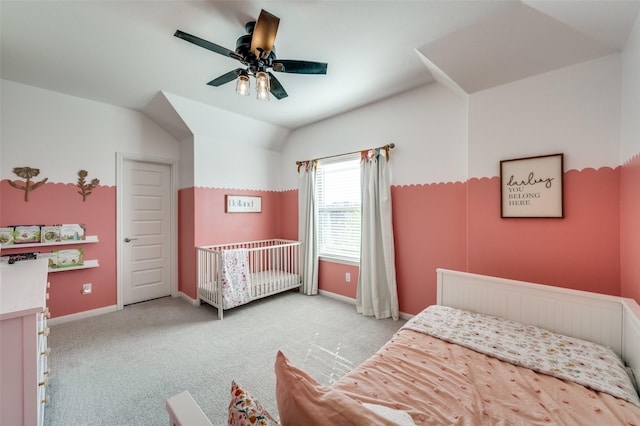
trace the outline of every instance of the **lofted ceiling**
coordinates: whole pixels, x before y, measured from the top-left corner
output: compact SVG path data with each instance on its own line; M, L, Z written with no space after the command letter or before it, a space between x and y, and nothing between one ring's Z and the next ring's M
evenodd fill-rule
M0 0L0 78L15 82L141 111L153 117L159 93L190 100L207 108L216 108L286 129L294 129L438 80L468 93L622 50L640 10L640 0L621 1L573 0L517 1L454 0L318 1L170 1L76 0L14 1ZM264 102L236 95L234 82L215 88L205 83L241 65L236 61L173 37L176 28L234 51L236 39L245 33L244 23L256 19L262 8L281 18L275 43L278 58L328 62L328 75L306 75L274 73L289 95L286 99Z

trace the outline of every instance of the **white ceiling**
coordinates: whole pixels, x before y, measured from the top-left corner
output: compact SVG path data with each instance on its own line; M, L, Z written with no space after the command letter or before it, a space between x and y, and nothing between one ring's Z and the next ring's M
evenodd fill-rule
M292 130L428 83L444 75L467 93L622 50L640 10L640 0L621 1L571 0L520 1L515 0L427 1L412 0L360 1L187 1L137 0L14 1L0 0L0 78L145 112L160 91ZM290 97L261 103L253 97L236 96L233 82L217 88L206 85L208 81L241 65L237 62L172 36L177 28L233 50L237 38L244 34L244 23L256 19L262 8L281 18L275 45L279 58L328 62L327 76L275 73Z

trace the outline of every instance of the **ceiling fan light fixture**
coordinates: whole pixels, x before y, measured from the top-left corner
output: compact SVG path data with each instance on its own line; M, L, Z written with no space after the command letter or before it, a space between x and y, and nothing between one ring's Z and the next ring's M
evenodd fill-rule
M263 71L256 72L256 82L257 100L269 101L270 85L269 77L267 73Z
M277 59L274 43L278 29L280 19L266 11L261 10L258 20L248 22L245 26L246 34L237 39L235 51L179 30L175 31L174 36L220 55L239 61L245 67L235 69L219 76L206 84L210 86L218 87L236 80L236 91L238 95L245 96L249 95L250 89L249 78L256 78L257 86L257 99L262 100L269 100L271 94L278 100L288 97L287 93L275 75L269 71L298 74L327 74L327 63L297 60Z
M248 96L250 93L250 83L248 74L246 71L242 71L239 75L237 80L236 89L236 93L241 96Z

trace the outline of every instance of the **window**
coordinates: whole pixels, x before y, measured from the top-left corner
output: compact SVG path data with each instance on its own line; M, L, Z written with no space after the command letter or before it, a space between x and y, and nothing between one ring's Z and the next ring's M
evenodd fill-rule
M360 163L359 154L338 159L326 160L318 162L316 173L316 182L318 205L318 256L358 262L360 254L361 216Z

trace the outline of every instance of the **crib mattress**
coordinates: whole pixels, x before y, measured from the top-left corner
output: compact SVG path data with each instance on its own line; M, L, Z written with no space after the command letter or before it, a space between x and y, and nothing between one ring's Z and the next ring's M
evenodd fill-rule
M251 273L249 277L249 282L253 285L262 285L274 282L275 279L280 283L290 285L294 285L300 282L300 275L281 271L264 270L256 273Z
M301 276L298 274L288 273L280 271L274 271L266 270L259 272L249 274L249 282L253 285L262 285L275 282L277 277L277 282L292 286L294 286L301 283ZM212 288L215 283L210 281L206 281L199 286L202 288ZM275 274L276 272L281 275L277 276Z

